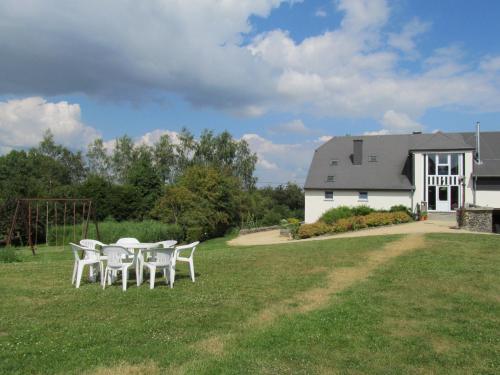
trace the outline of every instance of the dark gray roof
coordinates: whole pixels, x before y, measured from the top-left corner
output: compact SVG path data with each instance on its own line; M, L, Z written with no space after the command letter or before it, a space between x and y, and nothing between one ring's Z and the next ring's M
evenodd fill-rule
M474 164L474 175L480 177L500 177L500 132L481 132L480 145L480 157L482 164ZM464 139L469 145L476 146L476 138L475 133L461 133Z
M412 162L409 156L411 151L440 150L470 150L475 148L475 133L443 133L439 132L432 134L404 134L390 135L334 137L316 150L309 171L304 188L313 189L398 190L410 190L413 186L411 179ZM500 132L482 132L481 137L481 157L483 164L479 166L475 166L474 173L479 176L500 176ZM353 141L358 139L363 140L363 153L361 165L353 165L352 159L353 147ZM369 161L371 156L376 156L377 162ZM328 176L334 176L333 182L329 181ZM337 160L336 165L332 165L332 160Z
M470 144L466 143L462 134L458 133L448 133L436 132L438 133L426 134L415 134L409 135L411 140L413 140L412 145L410 149L413 151L442 150L458 150L456 149L467 150L474 149L475 146Z

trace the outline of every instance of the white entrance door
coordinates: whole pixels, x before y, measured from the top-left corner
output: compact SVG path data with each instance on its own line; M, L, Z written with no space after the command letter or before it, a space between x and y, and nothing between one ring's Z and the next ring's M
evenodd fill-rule
M447 186L441 186L439 187L438 188L438 192L436 202L436 211L450 211L450 200L449 187Z

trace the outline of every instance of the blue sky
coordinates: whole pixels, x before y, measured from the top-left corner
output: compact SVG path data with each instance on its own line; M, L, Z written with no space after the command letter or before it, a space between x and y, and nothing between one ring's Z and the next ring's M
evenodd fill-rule
M314 149L332 135L405 133L413 131L472 131L475 121L481 121L483 130L500 131L500 25L498 21L500 2L487 0L461 1L307 0L303 1L241 0L235 2L158 0L142 3L130 0L67 2L60 0L33 1L29 7L17 1L2 0L0 8L0 152L33 146L46 128L50 128L59 141L73 148L85 149L88 142L101 136L111 148L115 138L126 133L139 142L150 143L166 131L173 137L183 126L198 134L206 127L215 131L229 130L236 138L246 139L260 159L256 173L262 183L303 182Z

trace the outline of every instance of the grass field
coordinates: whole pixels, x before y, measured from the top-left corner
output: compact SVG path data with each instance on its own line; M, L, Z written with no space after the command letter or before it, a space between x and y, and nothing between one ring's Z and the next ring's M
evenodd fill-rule
M69 249L41 248L34 258L27 249L20 251L21 263L0 263L0 374L78 374L82 373L113 374L186 373L220 374L290 373L451 374L496 374L500 369L500 240L498 236L432 234L418 242L398 236L352 238L244 248L229 248L223 239L211 240L200 246L195 257L197 281L193 284L188 277L187 267L181 265L174 289L169 290L159 276L154 291L145 284L138 288L131 282L127 291L122 293L119 282L103 291L97 284L86 283L78 290L71 286L72 259ZM410 242L410 250L402 251L399 245Z

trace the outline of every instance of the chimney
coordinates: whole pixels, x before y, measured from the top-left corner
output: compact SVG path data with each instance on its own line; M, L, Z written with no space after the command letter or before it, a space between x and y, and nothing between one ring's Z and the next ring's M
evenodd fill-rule
M363 140L359 139L355 139L354 141L353 139L353 164L356 165L360 165L362 164L363 144Z

